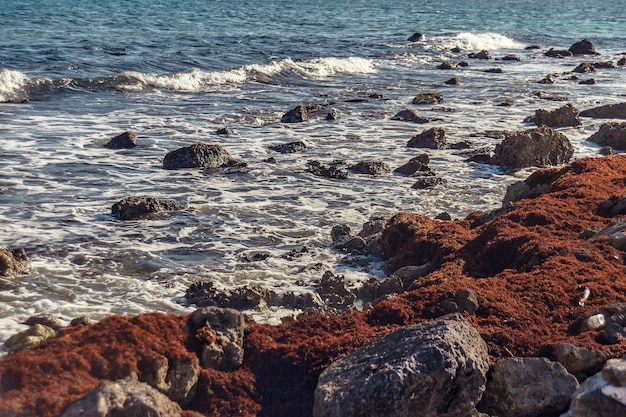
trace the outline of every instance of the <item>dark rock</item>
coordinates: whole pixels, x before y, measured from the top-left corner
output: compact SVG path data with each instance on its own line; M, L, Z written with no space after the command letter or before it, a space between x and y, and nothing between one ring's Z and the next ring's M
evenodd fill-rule
M565 135L549 127L539 127L521 132L513 133L507 135L504 141L496 146L492 162L506 168L510 168L514 169L533 166L554 165L564 164L570 160L573 155L573 147Z
M190 168L217 168L229 166L236 162L228 153L228 152L219 145L215 144L198 143L169 152L165 157L163 161L163 168L170 170Z
M608 382L604 374L604 368L603 371L585 380L573 394L571 398L570 409L567 413L563 414L562 417L621 417L626 415L626 400L624 390L624 379L619 380L619 385L615 385ZM605 368L610 367L619 362L619 367L623 366L624 359L611 359L606 362Z
M521 61L521 58L518 56L514 54L508 54L502 58L502 60L507 61Z
M418 115L415 111L410 109L406 109L399 112L394 115L391 119L392 120L411 122L415 123L422 124L428 123L432 121L431 119L425 118Z
M445 136L445 129L438 127L434 127L412 137L408 142L406 146L414 148L446 149L447 147Z
M569 126L575 126L582 125L579 116L579 111L570 103L568 103L562 107L552 110L539 109L535 111L535 123L539 126L548 126L554 128Z
M263 161L263 162L272 164L276 164L277 162L276 158L272 157L270 157L264 160Z
M536 50L541 49L541 46L537 45L530 45L524 48L526 50Z
M492 147L488 146L487 147L483 147L466 151L460 152L459 151L459 155L465 156L467 162L488 163L492 161L494 151Z
M621 58L617 63L617 66L626 66L626 57Z
M514 101L509 99L510 100L506 100L495 105L505 107L510 107L514 105Z
M556 50L552 48L550 48L544 55L548 57L557 58L564 58L573 56L572 52L571 52L567 50Z
M111 139L108 143L104 145L106 148L113 149L128 149L133 148L137 146L137 141L135 136L132 131L127 131Z
M394 172L396 172L406 176L410 176L418 172L430 172L430 168L428 167L429 159L428 154L422 154L415 157L410 160L405 164L395 169Z
M228 136L229 135L235 135L236 133L232 128L228 127L224 127L217 130L216 133L218 135Z
M239 310L244 310L264 308L273 301L276 295L273 291L257 286L244 286L222 291L216 292L213 299L214 304L223 308L229 308Z
M32 326L39 324L49 327L56 331L57 331L64 327L59 318L50 314L44 313L36 315L30 317L26 320L25 324Z
M181 404L188 403L193 398L200 373L200 366L197 358L178 359L163 357L150 357L142 358L137 365L142 381L157 389L171 400Z
M354 165L349 168L352 172L359 174L365 174L375 176L379 176L387 174L391 172L391 168L386 163L374 161L361 161Z
M333 243L333 244L346 237L352 236L353 234L351 229L349 225L343 224L339 225L336 225L332 227L331 232L331 239Z
M407 40L410 42L416 42L425 40L425 36L424 34L419 32L415 32L414 34L410 36Z
M486 73L503 73L503 70L500 68L490 68L486 70L483 71Z
M348 172L345 168L345 161L333 161L328 165L324 165L317 161L308 161L307 164L307 171L317 176L333 179L344 179L348 178Z
M366 247L366 242L364 238L353 234L350 227L344 224L345 225L335 225L331 230L331 237L334 248L350 253L361 250Z
M596 84L596 80L592 78L591 79L583 80L579 82L579 84L584 85L594 85Z
M339 112L335 109L330 109L328 113L327 112L326 120L331 121L335 121L339 119Z
M175 200L165 199L159 199L152 197L127 197L112 205L111 214L118 220L134 220L144 218L149 215L157 213L168 212L176 210L180 208L176 203Z
M243 360L244 352L243 346L245 323L243 314L235 310L215 307L203 307L191 314L187 325L198 341L202 341L201 364L203 368L211 368L224 371L231 371L239 368Z
M458 66L461 67L468 67L471 65L468 62L462 61L458 63Z
M563 343L557 346L556 346L553 353L557 361L563 365L568 372L574 375L582 373L589 375L596 373L600 370L604 362L602 356L592 350L567 343Z
M451 85L459 85L461 82L460 78L456 77L454 77L445 81L444 84Z
M296 141L289 143L269 146L269 149L283 154L301 152L306 151L307 147L305 143L301 141Z
M147 384L138 381L131 376L121 380L114 381L102 381L99 386L91 391L83 398L70 405L60 417L133 417L141 416L162 417L180 417L182 413L181 407L166 396Z
M483 50L477 53L471 53L467 56L470 58L475 59L479 59L488 60L492 59L491 55L490 55L489 51L485 50Z
M30 273L31 269L31 265L24 249L20 248L9 249L7 248L0 248L0 276L5 277L14 277Z
M604 146L597 152L601 155L606 156L616 155L617 153L612 147L608 146Z
M608 69L612 69L617 68L618 65L613 61L602 61L600 62L596 62L593 64L595 68Z
M411 186L412 189L416 189L420 190L423 189L431 188L438 185L443 185L448 184L446 180L442 178L431 176L420 178Z
M437 66L438 69L449 70L457 68L457 64L454 63L450 61L446 61Z
M281 119L281 123L299 123L309 119L310 115L309 111L305 105L299 105L294 108L283 115Z
M572 75L568 77L565 79L571 81L575 81L579 80L579 77L575 75Z
M594 72L596 69L594 65L590 63L582 62L584 63L579 64L573 71L573 72L578 73L587 73Z
M436 218L434 219L445 221L451 221L452 219L451 215L450 214L446 212L443 212L434 217Z
M443 94L436 92L428 92L426 93L420 93L412 100L412 104L437 104L443 102L444 99Z
M474 328L461 315L449 315L436 320L402 328L392 333L382 337L333 363L320 375L315 393L313 417L342 417L346 416L395 417L414 415L432 416L465 417L476 414L475 407L484 389L489 360L486 345Z
M490 369L489 380L482 400L479 405L479 410L488 414L503 417L532 417L566 411L571 396L578 387L578 383L575 377L569 374L560 363L550 361L545 358L505 358L497 361Z
M616 323L609 323L604 330L602 337L607 344L618 344L626 340L626 329L622 326Z
M584 39L570 46L568 50L572 55L599 55L591 41L588 39Z
M525 199L532 199L549 192L550 183L542 183L544 182L533 183L532 187L530 186L528 181L519 181L508 186L501 205L505 206L509 203Z
M626 150L626 122L619 123L617 122L609 122L601 125L599 131L590 136L587 140L594 143L605 146L609 146L617 150Z
M90 318L87 316L80 316L75 318L70 321L70 327L85 326L87 326L91 324Z
M582 111L579 115L583 117L599 118L622 119L626 119L626 102L623 103L609 104Z
M556 78L552 75L547 75L547 76L542 79L543 80L538 81L539 84L553 84L556 82Z
M450 149L459 150L465 150L472 149L474 146L474 142L468 140L464 140L464 141L457 142L449 145Z

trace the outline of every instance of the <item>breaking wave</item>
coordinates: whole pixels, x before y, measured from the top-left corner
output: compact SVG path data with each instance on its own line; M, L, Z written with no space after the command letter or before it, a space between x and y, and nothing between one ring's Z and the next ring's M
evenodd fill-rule
M22 103L29 100L28 90L36 86L42 82L40 80L34 79L21 72L4 68L0 69L0 103Z
M446 49L459 48L465 50L473 50L477 51L484 50L513 49L521 49L527 45L519 41L501 34L493 33L479 33L463 32L452 36L433 37L433 41L439 48Z

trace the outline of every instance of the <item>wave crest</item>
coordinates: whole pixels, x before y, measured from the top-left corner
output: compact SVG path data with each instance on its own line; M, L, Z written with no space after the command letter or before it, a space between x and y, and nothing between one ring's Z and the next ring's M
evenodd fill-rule
M31 79L25 74L21 72L4 68L0 69L0 102L5 103L22 103L28 101L28 97L27 88Z
M459 48L465 50L472 50L476 51L485 50L512 49L520 49L526 46L524 43L500 34L494 33L481 33L463 32L453 36L441 37L434 39L440 48L446 49Z

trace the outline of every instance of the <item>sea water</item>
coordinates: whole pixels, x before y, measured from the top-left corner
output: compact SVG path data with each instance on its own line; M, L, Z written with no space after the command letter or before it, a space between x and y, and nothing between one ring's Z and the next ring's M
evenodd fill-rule
M484 132L492 130L522 130L533 126L523 120L538 108L555 109L567 101L582 109L626 100L626 71L623 67L580 75L580 79L595 78L595 86L566 79L579 63L621 59L626 50L625 1L546 0L542 1L476 0L220 1L86 0L20 0L0 3L0 247L24 247L33 264L31 275L0 281L0 342L23 328L26 317L46 312L66 320L86 314L96 321L109 315L158 311L180 314L194 310L181 301L187 287L195 281L212 281L220 289L257 285L277 291L311 291L325 269L343 275L352 283L383 276L378 258L358 267L341 261L346 256L332 247L329 230L336 224L348 224L357 232L365 221L405 211L434 216L444 211L459 219L474 211L498 208L508 184L525 178L531 170L504 172L493 166L468 162L458 151L409 149L405 144L414 135L433 126L445 127L448 142L473 141L476 148L499 143ZM307 172L307 161L380 161L395 169L423 151L429 154L431 168L448 183L425 190L411 189L415 179L391 174L377 177L353 174L344 180L323 179ZM244 171L206 173L199 169L168 171L161 168L166 152L198 142L217 143L249 166ZM174 199L188 209L148 220L116 221L111 214L111 205L129 195ZM586 141L601 123L587 118L581 127L561 129L575 147L575 158L597 155L598 147ZM327 121L322 113L299 125L279 122L283 113L303 103L320 104L339 113L338 121ZM548 48L564 49L584 38L591 39L601 56L558 59L543 56ZM139 146L129 150L104 149L106 141L128 129L136 133ZM392 115L409 107L437 121L424 125L391 120ZM444 103L417 107L410 102L419 92L442 92ZM306 152L280 155L267 147L294 141L306 142ZM273 323L288 312L278 309L249 312L258 320ZM454 70L436 69L442 61L468 61L471 66ZM468 59L467 54L487 49L495 60ZM309 250L296 259L280 256L305 247ZM548 73L557 75L555 85L538 84ZM236 135L219 136L214 133L225 126L236 130ZM425 35L424 41L410 42L406 38L418 31ZM443 82L457 75L461 85L447 85ZM506 54L516 54L521 61L502 61ZM269 256L249 263L256 252ZM502 74L484 72L490 68L502 68Z

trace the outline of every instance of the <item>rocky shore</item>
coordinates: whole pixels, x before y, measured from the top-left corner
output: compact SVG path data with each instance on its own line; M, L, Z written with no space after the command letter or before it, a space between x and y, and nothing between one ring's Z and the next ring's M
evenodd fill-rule
M387 222L377 241L390 272L414 267L423 271L400 295L379 302L370 309L341 315L312 314L275 326L246 322L242 314L232 309L205 307L188 316L147 314L136 317L110 317L96 324L80 323L56 330L56 336L32 348L9 355L0 362L0 415L15 416L131 415L188 416L346 416L350 415L541 416L549 415L590 416L602 409L608 417L626 413L624 366L626 349L626 284L624 231L626 155L579 160L560 168L542 169L510 188L502 208L489 213L476 212L461 220L439 220L401 212Z

